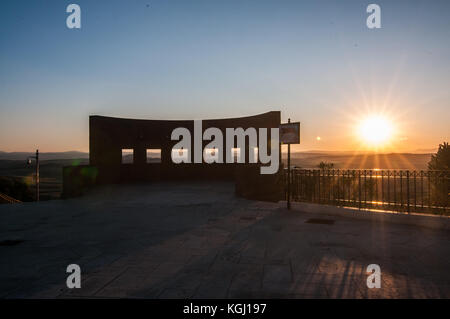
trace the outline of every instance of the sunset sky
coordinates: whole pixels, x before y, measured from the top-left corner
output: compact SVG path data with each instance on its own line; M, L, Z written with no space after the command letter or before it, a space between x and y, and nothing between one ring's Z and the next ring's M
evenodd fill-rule
M0 151L32 151L38 147L44 152L76 150L88 151L88 116L92 114L133 118L164 119L202 119L247 116L280 109L283 122L289 118L302 123L301 144L293 150L319 150L344 151L367 148L403 152L429 151L450 138L450 1L380 1L335 1L311 0L307 1L221 0L186 1L162 0L76 0L32 1L2 0L0 6ZM387 119L390 130L387 140L378 148L369 147L361 125L379 126L373 116ZM79 4L82 11L82 29L76 30L66 28L66 6L71 3ZM382 29L368 29L366 8L371 2L381 5Z

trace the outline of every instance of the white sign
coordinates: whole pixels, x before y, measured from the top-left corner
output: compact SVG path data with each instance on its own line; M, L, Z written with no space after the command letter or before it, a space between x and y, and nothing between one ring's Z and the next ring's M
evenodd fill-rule
M282 124L279 126L280 130L280 142L284 144L300 144L300 124L301 123L298 122L294 123L290 123Z

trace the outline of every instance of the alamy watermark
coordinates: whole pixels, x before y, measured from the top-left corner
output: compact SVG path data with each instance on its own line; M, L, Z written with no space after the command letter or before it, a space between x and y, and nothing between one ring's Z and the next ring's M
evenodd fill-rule
M378 29L381 28L381 9L379 5L377 4L371 4L366 8L367 13L371 14L367 17L366 24L369 29L374 29L374 28Z
M70 13L66 20L66 24L67 28L72 29L81 29L81 7L77 4L69 4L66 9L66 13ZM366 9L366 12L371 14L367 17L366 24L369 29L377 29L381 28L381 7L377 4L369 4Z
M191 133L189 129L181 127L174 129L171 135L171 141L180 141L173 146L171 157L173 162L177 164L184 163L206 163L210 164L215 163L254 163L269 164L260 168L260 174L274 174L278 172L279 166L279 128L270 128L270 142L269 144L268 128L259 128L259 131L252 127L246 129L240 128L226 128L225 133L225 148L223 133L220 129L213 127L207 129L203 132L201 119L194 121L194 129L193 148ZM206 145L203 149L203 141L212 141ZM249 142L246 148L246 138ZM248 148L248 154L244 151ZM237 142L235 146L235 139Z
M70 289L79 288L77 289L81 288L81 269L79 265L75 264L71 264L67 266L66 271L66 272L71 274L66 278L66 286Z
M67 17L66 22L66 24L67 28L72 29L80 29L81 27L81 9L79 5L77 4L69 4L66 9L66 12L71 14Z
M379 265L375 264L371 264L367 266L366 272L370 274L367 279L366 283L368 288L370 289L377 288L381 288L381 269Z

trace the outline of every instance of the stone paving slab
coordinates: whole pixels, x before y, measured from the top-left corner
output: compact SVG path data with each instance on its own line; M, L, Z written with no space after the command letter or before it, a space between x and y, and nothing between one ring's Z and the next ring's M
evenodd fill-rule
M250 201L234 197L234 185L227 183L160 183L154 184L111 186L100 188L81 198L74 199L0 206L0 240L19 240L15 246L0 246L0 298L450 298L450 232L444 228L383 222L379 220L347 218L344 213L336 216L298 210L288 212L281 204ZM66 266L73 263L80 265L82 273L82 289L67 289L66 284ZM379 264L382 272L381 289L368 289L366 268L370 264ZM325 218L334 220L334 225L304 223L311 218Z

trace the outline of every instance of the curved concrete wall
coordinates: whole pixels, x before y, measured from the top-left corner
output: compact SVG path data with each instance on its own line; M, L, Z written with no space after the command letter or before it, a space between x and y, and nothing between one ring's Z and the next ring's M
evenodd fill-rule
M191 131L191 138L194 139L194 120L148 120L116 118L92 115L89 122L90 131L90 165L98 169L97 183L108 183L176 179L223 179L234 180L235 167L250 166L257 166L261 164L189 164L185 163L179 164L174 164L171 159L171 151L177 141L171 141L171 133L175 128L184 127ZM250 127L258 128L276 128L280 125L281 115L279 111L273 111L258 115L238 118L202 120L203 131L210 127L220 128L225 138L225 128L241 128L246 129ZM161 149L161 163L156 163L147 164L146 149ZM122 149L134 149L134 164L122 164ZM210 142L204 141L203 147Z

